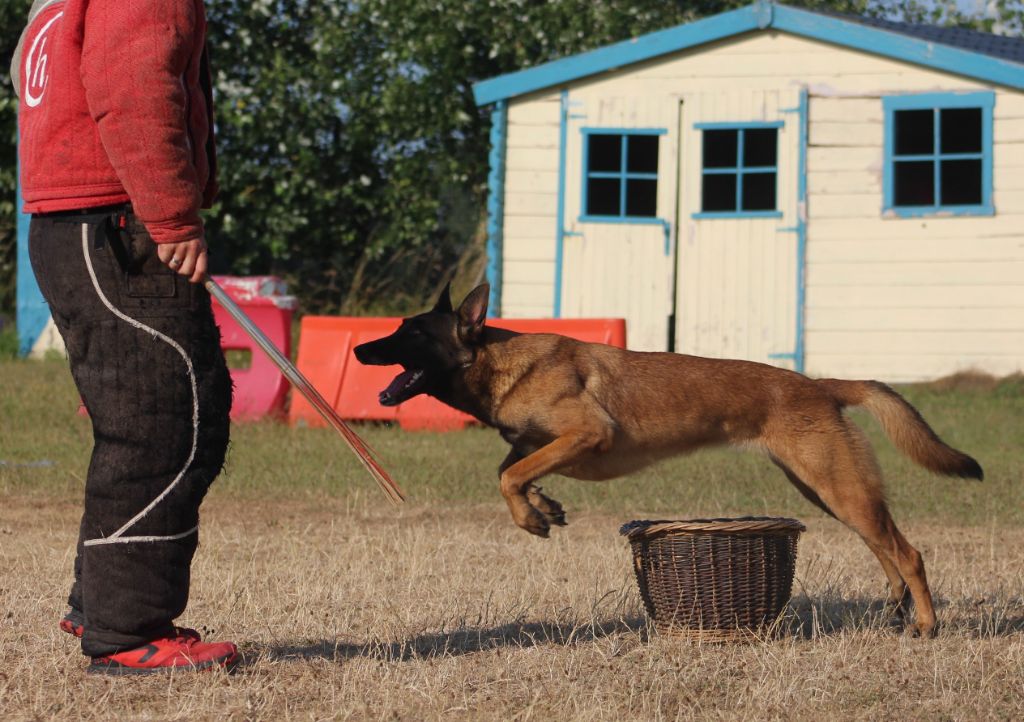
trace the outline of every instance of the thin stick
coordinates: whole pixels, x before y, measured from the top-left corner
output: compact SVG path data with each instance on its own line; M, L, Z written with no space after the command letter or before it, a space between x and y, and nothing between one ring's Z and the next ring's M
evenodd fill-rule
M368 446L350 429L333 408L315 388L247 316L242 310L212 278L206 276L204 283L207 290L267 355L295 387L313 406L329 424L335 428L393 504L397 504L405 500L404 494L375 458Z

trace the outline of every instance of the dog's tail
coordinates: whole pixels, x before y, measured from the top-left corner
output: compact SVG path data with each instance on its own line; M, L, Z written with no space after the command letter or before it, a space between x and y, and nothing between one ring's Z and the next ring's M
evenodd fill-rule
M875 381L849 381L834 379L822 379L818 382L825 386L841 406L861 406L879 420L886 434L895 446L917 463L929 470L940 474L982 480L984 471L975 459L951 447L941 440L914 407L888 385Z

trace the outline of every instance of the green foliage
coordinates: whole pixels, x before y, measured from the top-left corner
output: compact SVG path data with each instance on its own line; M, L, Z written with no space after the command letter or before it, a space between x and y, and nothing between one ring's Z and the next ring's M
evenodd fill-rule
M0 361L10 360L16 358L19 350L19 344L16 329L11 325L4 323L4 319L0 316Z
M984 31L1005 35L1020 36L1024 27L1024 4L1019 0L991 0L985 3L985 12L979 16L974 6L952 0L894 0L886 5L888 15L899 20L916 23L922 23Z
M15 304L16 252L16 211L15 207L17 163L16 151L17 137L16 115L17 111L17 99L14 95L8 72L9 65L21 33L32 0L0 0L0 312L12 310Z

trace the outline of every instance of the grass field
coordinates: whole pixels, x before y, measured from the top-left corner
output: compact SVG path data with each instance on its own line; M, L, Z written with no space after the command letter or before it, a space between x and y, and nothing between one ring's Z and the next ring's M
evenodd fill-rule
M853 534L809 506L765 459L721 450L672 461L633 478L601 485L551 478L544 487L568 507L570 526L541 541L514 528L497 491L496 469L505 449L496 432L480 429L446 435L405 433L385 426L360 428L411 499L394 512L331 431L259 424L235 426L226 472L206 501L190 608L180 622L241 644L245 660L236 673L125 680L87 678L76 644L55 628L67 589L91 434L63 362L5 362L0 365L0 713L3 719L767 719L1020 719L1024 716L1024 384L1019 378L991 384L979 379L903 389L943 437L979 459L987 472L983 484L932 477L896 454L872 420L858 416L879 450L895 518L925 558L943 632L932 642L902 636L879 610L885 582L875 560ZM616 529L630 519L746 514L795 515L809 525L801 541L794 593L780 639L745 645L703 645L663 638L648 629L631 574L629 551Z

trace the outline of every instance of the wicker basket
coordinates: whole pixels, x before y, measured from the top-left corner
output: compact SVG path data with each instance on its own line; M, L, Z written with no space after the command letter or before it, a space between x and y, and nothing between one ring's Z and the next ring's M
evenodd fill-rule
M619 529L631 544L637 581L646 609L659 633L709 641L736 641L768 634L791 595L798 537L806 528L799 521L787 518L746 517L742 518L680 521L633 521Z

